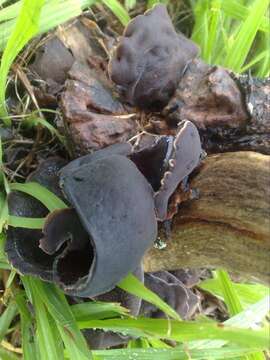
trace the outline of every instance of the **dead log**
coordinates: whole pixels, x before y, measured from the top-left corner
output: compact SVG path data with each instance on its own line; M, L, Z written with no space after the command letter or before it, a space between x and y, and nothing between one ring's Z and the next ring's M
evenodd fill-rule
M223 268L265 281L269 281L270 266L270 157L254 152L236 152L210 156L204 163L197 175L191 180L191 187L199 190L199 198L184 203L173 220L171 237L166 241L161 232L161 237L167 244L165 249L152 248L145 256L144 261L145 271L171 270L187 267L214 267Z

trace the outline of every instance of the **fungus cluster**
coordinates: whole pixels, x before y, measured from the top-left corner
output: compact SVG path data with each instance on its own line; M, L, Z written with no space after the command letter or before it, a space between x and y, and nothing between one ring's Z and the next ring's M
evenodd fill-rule
M189 121L181 121L176 136L140 134L133 140L113 145L76 159L67 164L57 158L46 160L30 179L40 183L69 203L67 208L49 213L39 202L24 194L12 193L9 197L9 206L11 214L19 216L47 217L43 230L35 230L12 228L8 230L6 250L10 263L22 273L34 275L57 284L68 294L83 297L91 297L108 292L124 277L138 267L145 252L156 240L158 221L166 221L169 200L179 184L190 174L199 163L202 151L199 133L195 125ZM197 48L192 42L175 32L165 6L159 5L152 10L136 18L128 25L112 59L109 64L109 72L113 81L123 89L126 100L144 109L159 110L168 102L176 87L186 64L197 54Z
M55 211L48 215L42 231L13 229L8 234L6 249L10 261L20 272L38 276L46 280L54 281L68 294L85 297L98 295L109 291L126 275L137 268L145 252L155 241L157 234L157 221L166 219L168 201L178 185L199 163L201 152L200 139L196 126L187 121L182 124L176 137L168 136L156 136L151 143L138 150L131 143L117 144L74 160L61 169L57 187L52 187L51 182L55 182L55 173L49 173L47 187L58 193L60 188L64 197L68 202L71 208ZM24 216L33 210L36 217L37 211L44 216L43 206L35 203L31 208L31 199L12 194L9 199L10 208L17 215ZM42 167L47 167L49 172L51 166L50 161Z

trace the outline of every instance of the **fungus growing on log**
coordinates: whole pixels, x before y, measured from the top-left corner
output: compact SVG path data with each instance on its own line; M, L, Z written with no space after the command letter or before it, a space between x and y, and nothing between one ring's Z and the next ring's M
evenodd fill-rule
M90 136L85 136L92 149L105 148L74 160L62 168L57 177L57 183L55 187L55 176L53 191L68 200L70 208L57 210L48 215L42 231L37 231L33 239L27 245L27 255L24 251L25 243L18 241L17 232L10 232L6 247L11 262L23 273L31 274L56 283L68 294L83 297L91 297L108 292L123 278L138 267L146 250L152 246L157 236L157 222L166 220L169 200L181 181L193 171L200 161L201 149L200 137L195 125L188 121L182 121L175 136L148 135L148 140L142 135L137 136L135 142L131 140L127 142L128 135L137 130L137 125L122 105L113 95L106 79L100 82L95 72L89 72L75 63L70 71L73 79L66 82L66 90L62 98L63 107L66 120L72 118L76 131L80 133L80 141L85 133L84 121L89 120L86 125ZM130 22L109 64L109 72L113 81L125 90L126 100L139 107L149 110L159 110L167 104L175 90L186 66L197 55L197 47L189 40L175 32L165 6L157 5L151 10ZM32 261L31 256L43 259L41 267L37 260ZM31 271L25 266L25 262L31 263ZM84 69L83 76L77 74L80 68ZM42 273L42 267L46 268L46 277ZM42 207L44 217L47 213L46 208ZM30 230L27 234L31 238L32 234Z
M118 85L119 90L121 91L125 100L131 104L143 109L153 111L159 111L167 104L174 93L177 87L181 77L187 65L198 53L198 48L192 41L186 38L181 34L176 33L167 11L166 6L160 4L148 11L143 15L139 15L130 22L126 28L123 35L120 40L109 63L109 74L113 82Z
M169 136L155 136L140 150L139 140L134 147L131 143L117 144L74 160L61 169L57 187L53 176L54 192L59 192L59 186L72 208L56 210L47 216L42 235L41 231L32 232L28 230L27 234L32 240L27 243L27 255L24 251L25 242L18 241L17 232L12 230L9 234L6 249L11 263L23 273L29 273L57 283L68 294L82 297L95 296L110 291L123 278L138 267L146 250L152 246L157 236L157 219L166 219L168 200L181 180L192 171L199 161L201 152L200 139L195 126L188 121L183 123L176 138ZM39 263L35 259L36 255L42 258L49 276L44 276ZM158 205L162 204L161 208L155 208L155 193L158 197ZM31 271L27 271L26 262L31 263ZM165 213L160 216L161 210Z

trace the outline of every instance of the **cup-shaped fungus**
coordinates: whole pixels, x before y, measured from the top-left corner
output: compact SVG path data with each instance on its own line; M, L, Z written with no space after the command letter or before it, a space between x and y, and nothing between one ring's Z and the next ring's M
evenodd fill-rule
M157 136L147 134L145 142L142 138L138 143L138 147L142 146L142 150L133 151L130 157L147 179L154 191L155 207L157 220L162 221L166 220L168 205L170 198L175 191L177 187L198 165L200 161L202 153L201 143L199 133L195 125L189 121L182 121L179 125L178 131L176 136ZM149 145L141 146L143 142L149 143Z
M180 128L173 142L167 168L161 181L161 185L159 189L155 194L155 202L156 212L158 220L164 220L166 219L168 203L171 195L174 193L179 183L191 173L197 166L199 164L202 153L200 138L198 131L195 125L189 121L185 121L180 124Z
M30 274L58 284L67 294L85 297L91 297L111 290L124 276L133 271L139 266L144 253L153 243L157 234L157 225L152 188L133 162L123 155L132 148L129 144L118 144L105 149L75 160L61 169L60 178L61 188L73 208L56 210L49 214L42 230L9 228L5 247L10 263L23 274ZM27 195L18 193L12 193L9 198L9 206L11 214L30 217L45 216L48 211L36 200ZM50 173L51 167L47 166L48 174L53 176L51 180L55 184L55 173ZM51 187L49 178L46 185L56 193L60 190ZM50 160L42 166L42 175L46 174L44 169Z
M77 161L72 162L62 169L60 177L61 188L74 210L61 210L51 214L46 223L43 231L45 235L41 241L40 245L42 249L50 254L57 251L66 243L66 247L54 262L54 280L68 293L79 296L94 296L111 290L125 275L135 270L147 248L153 244L157 234L157 224L154 206L153 191L150 185L133 163L127 157L105 152L107 157L88 156L85 163L79 166ZM80 223L84 230L79 231Z
M58 174L59 166L51 170L49 159L36 174L36 180L41 182L37 174L41 173L47 180L45 185L58 195L59 185L71 208L56 210L48 215L43 230L9 229L6 246L9 261L22 273L35 275L45 280L55 282L67 293L74 296L91 297L110 291L123 278L138 267L145 252L153 243L157 235L157 220L165 220L169 199L180 182L193 171L200 161L201 149L200 138L196 127L188 120L181 124L177 136L158 136L146 134L146 142L144 136L139 136L135 143L116 144L72 161L60 170L60 179ZM46 209L36 201L24 195L11 194L9 200L10 211L15 215L36 217L46 215Z
M109 74L113 82L117 84L127 102L140 108L152 111L159 111L167 104L174 93L177 87L184 70L189 62L196 57L198 50L197 46L183 35L176 32L174 28L165 6L160 4L143 14L136 17L128 24L115 50L109 63Z

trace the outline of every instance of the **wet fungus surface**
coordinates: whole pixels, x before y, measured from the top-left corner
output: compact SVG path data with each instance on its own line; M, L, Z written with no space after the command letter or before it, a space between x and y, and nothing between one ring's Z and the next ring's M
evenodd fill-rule
M109 73L112 80L117 85L125 100L129 103L143 109L153 111L160 111L169 101L175 91L187 65L198 54L198 48L193 42L182 35L176 32L167 11L166 6L160 4L148 11L143 15L139 15L130 22L126 28L117 46L109 63Z

